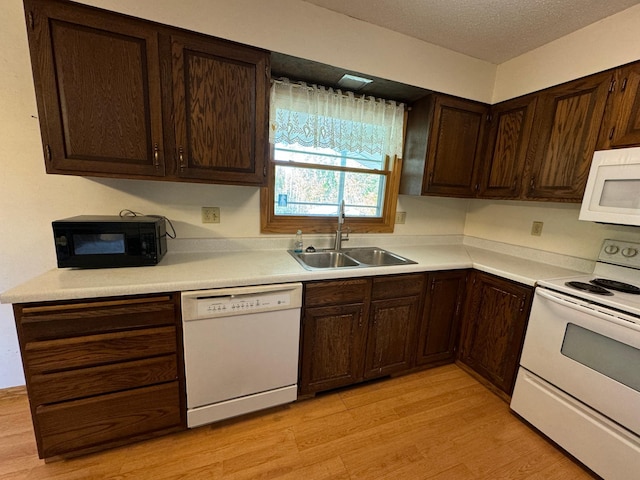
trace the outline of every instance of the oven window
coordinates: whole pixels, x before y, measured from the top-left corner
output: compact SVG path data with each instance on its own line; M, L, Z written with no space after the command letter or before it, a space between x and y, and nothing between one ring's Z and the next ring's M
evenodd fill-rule
M120 254L125 253L125 234L73 234L74 250L76 255L111 254Z
M640 180L609 179L604 181L603 189L599 204L605 207L627 208L636 209L640 208Z
M562 354L606 376L635 390L640 392L640 370L638 366L640 362L640 350L633 347L579 326L569 323L566 330L563 345L561 349Z

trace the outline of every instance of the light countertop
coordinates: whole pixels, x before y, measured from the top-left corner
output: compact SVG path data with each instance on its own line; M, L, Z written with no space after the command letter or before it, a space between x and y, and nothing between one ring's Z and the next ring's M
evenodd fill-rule
M262 284L267 284L442 270L474 268L531 286L539 280L580 275L585 272L550 263L529 260L525 255L511 255L469 245L456 244L452 245L399 245L383 247L418 263L412 265L322 270L311 271L304 269L285 249L271 250L213 251L194 253L168 252L157 266L144 267L99 269L53 269L25 283L3 293L0 297L1 303L21 303L182 291Z

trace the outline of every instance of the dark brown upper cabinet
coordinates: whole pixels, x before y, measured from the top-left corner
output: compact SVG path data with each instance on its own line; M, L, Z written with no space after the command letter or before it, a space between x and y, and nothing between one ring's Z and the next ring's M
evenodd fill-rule
M517 198L521 197L523 176L536 107L538 98L534 94L495 104L491 108L486 137L487 144L485 150L478 196L484 198Z
M543 91L539 94L537 110L534 122L535 136L531 158L531 170L528 186L525 195L527 199L580 202L583 196L592 158L595 148L611 81L611 72L604 72L554 87Z
M256 185L262 185L266 179L269 55L266 51L82 5L54 0L25 0L25 10L47 173Z
M111 21L113 17L95 9L81 8L74 4L34 0L25 0L25 7L34 77L47 173L163 176L165 172L165 158L162 130L160 72L158 53L158 33L148 25L125 17L119 17L117 22Z
M208 180L223 180L227 183L250 184L261 185L266 174L267 134L267 103L268 57L261 51L201 36L184 34L172 36L172 70L174 109L174 119L178 165L177 176L181 178Z
M414 103L409 111L405 138L404 161L400 189L400 194L423 195L436 195L466 197L474 196L478 186L478 173L484 128L489 108L486 104L440 94L432 94Z
M640 146L640 63L634 63L615 70L613 83L605 111L605 116L600 131L597 149L608 149L622 147Z

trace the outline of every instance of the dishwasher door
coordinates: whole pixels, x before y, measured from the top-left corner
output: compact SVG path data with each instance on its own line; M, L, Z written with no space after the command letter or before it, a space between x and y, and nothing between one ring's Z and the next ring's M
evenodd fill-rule
M298 359L302 284L297 283L262 286L182 292L183 333L187 402L187 421L189 428L293 401L297 398Z

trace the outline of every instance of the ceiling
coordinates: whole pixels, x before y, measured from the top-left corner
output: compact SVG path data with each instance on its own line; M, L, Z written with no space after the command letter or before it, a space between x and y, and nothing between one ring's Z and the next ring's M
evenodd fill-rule
M640 0L303 0L309 3L461 53L495 64L499 64L639 3Z

